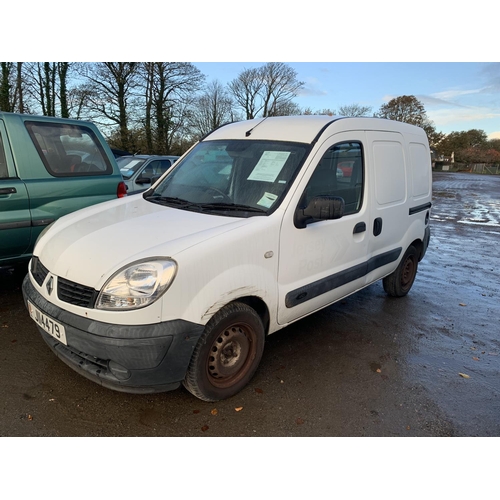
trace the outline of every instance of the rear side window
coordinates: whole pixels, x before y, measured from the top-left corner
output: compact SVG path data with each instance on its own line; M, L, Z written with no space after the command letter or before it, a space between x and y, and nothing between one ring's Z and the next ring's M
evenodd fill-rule
M171 166L170 160L156 160L149 163L144 170L141 176L149 177L160 176L168 170Z
M25 122L27 129L44 165L50 174L57 177L67 177L105 175L112 175L113 169L99 141L92 130L82 125L57 124L38 122Z

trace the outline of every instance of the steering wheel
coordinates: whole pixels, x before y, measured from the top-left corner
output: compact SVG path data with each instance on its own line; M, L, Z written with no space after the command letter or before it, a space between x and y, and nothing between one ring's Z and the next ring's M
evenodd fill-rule
M207 186L206 189L208 191L212 191L223 197L224 202L228 202L232 203L232 198L217 188L211 186ZM215 198L215 197L216 196L212 197Z

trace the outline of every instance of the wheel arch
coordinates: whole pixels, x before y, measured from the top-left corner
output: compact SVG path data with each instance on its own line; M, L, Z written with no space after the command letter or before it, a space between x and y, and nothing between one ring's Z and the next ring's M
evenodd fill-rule
M419 256L419 260L420 262L421 258L423 248L423 244L422 240L418 239L414 240L409 246L414 246L417 251L417 255Z
M240 302L245 304L254 309L261 319L264 327L264 331L267 337L269 333L270 319L270 313L267 305L260 297L254 296L247 296L243 297L239 297L230 302Z
M423 259L426 253L429 242L430 236L430 232L425 231L427 232L426 233L423 240L421 239L417 239L412 242L409 246L414 246L417 251L418 259L419 263Z

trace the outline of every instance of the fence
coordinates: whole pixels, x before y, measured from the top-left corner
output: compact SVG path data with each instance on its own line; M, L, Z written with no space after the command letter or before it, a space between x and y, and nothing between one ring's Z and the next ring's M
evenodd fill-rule
M467 164L457 163L443 164L437 161L434 166L434 170L439 170L455 172L466 172L482 174L496 175L500 175L500 165L482 164Z
M500 172L500 166L496 165L480 164L473 164L470 169L469 171L471 172L485 174L489 174L498 175Z

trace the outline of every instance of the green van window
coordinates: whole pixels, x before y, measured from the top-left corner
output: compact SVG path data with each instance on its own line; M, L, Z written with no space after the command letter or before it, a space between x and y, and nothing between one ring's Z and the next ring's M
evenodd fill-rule
M50 174L57 177L67 177L97 175L109 175L113 173L113 168L93 131L84 126L64 124L55 124L43 122L26 122L27 129L44 165Z

